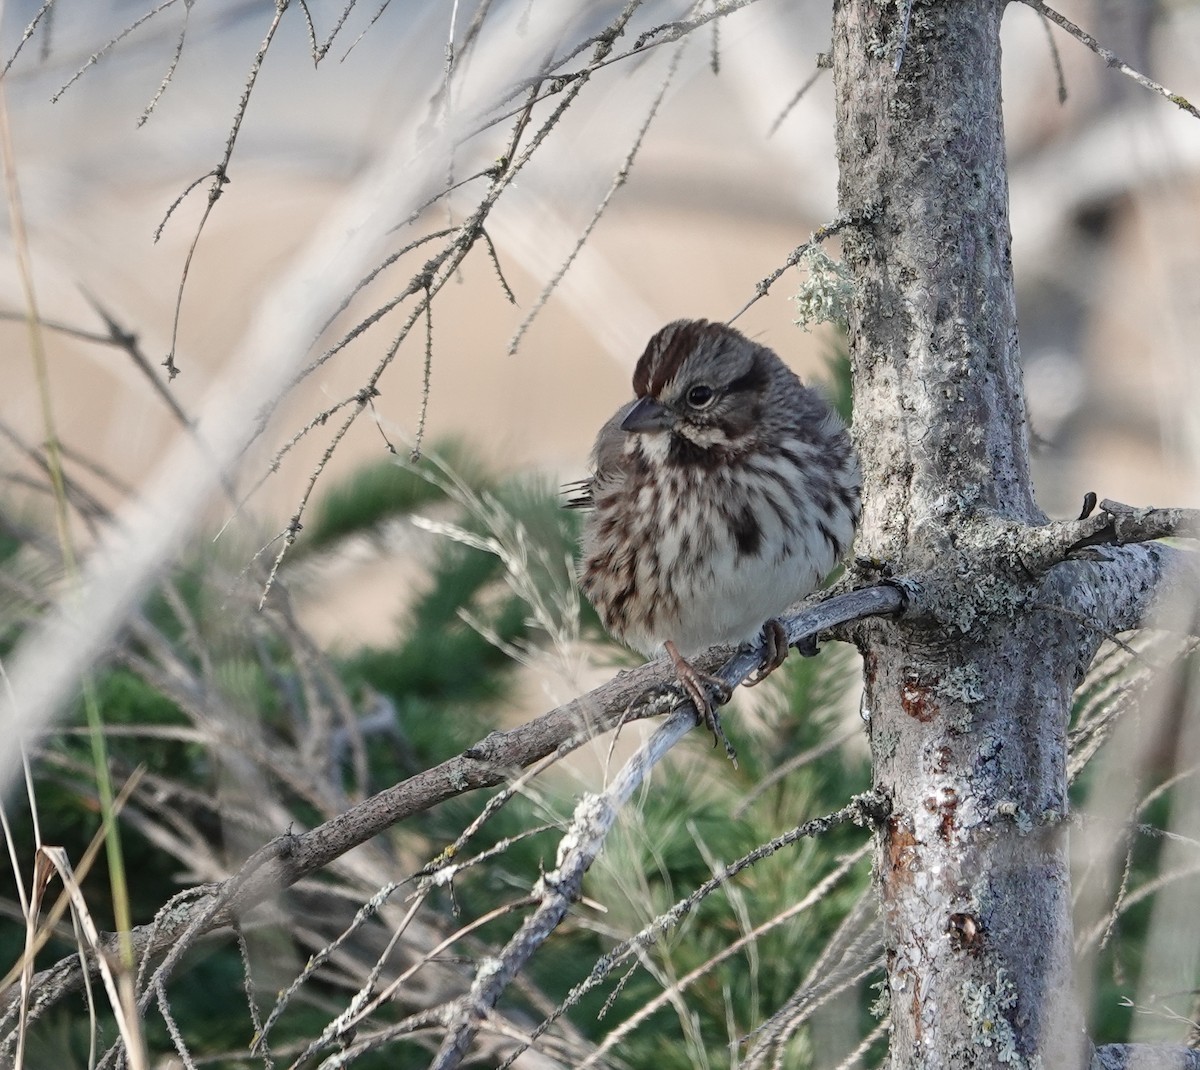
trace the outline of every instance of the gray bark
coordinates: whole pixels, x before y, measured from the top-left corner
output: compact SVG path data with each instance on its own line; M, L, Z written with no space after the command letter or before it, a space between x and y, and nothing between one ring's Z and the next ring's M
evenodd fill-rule
M892 798L892 814L878 838L877 870L883 908L892 1024L891 1066L898 1068L1083 1067L1090 1057L1081 1010L1074 995L1067 839L1067 728L1072 696L1105 632L1133 627L1153 602L1170 554L1156 547L1117 547L1092 560L1064 560L1079 547L1037 509L1030 476L1012 273L1000 76L999 28L1006 0L915 3L906 29L903 1L839 0L833 19L841 214L862 221L843 233L843 250L858 285L850 326L855 398L855 434L865 468L864 513L857 551L920 581L905 617L860 625L876 789Z
M1114 1044L1101 1047L1094 1054L1090 1070L1200 1070L1200 1051L1163 1044L1119 1045Z

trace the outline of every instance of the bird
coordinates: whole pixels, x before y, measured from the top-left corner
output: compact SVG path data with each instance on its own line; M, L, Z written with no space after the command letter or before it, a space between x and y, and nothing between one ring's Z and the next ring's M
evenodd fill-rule
M764 662L752 682L756 683L784 662L789 648L779 614L817 588L851 546L860 512L861 478L859 462L845 424L818 391L806 386L772 350L723 323L684 318L667 324L649 339L631 379L634 395L600 430L591 455L590 476L572 485L567 505L588 510L582 529L579 585L610 635L649 657L667 653L683 691L716 738L724 740L716 710L730 695L724 682L695 668L689 659L715 645L765 642Z

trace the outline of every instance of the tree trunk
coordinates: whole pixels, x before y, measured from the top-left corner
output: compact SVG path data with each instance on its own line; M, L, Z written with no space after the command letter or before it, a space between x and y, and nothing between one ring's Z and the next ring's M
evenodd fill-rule
M1082 1016L1073 994L1069 875L1066 836L1066 733L1073 691L1094 652L1097 637L1070 615L1039 607L1064 605L1066 576L1026 568L1011 548L1013 533L1042 522L1030 478L1011 263L1007 181L1001 105L999 31L1005 0L915 3L906 28L903 1L843 0L835 4L834 45L841 211L862 221L843 238L844 253L859 285L850 325L855 397L855 434L864 465L866 502L857 551L922 580L903 622L869 624L860 630L876 787L893 798L893 814L879 840L877 865L885 920L894 1068L1042 1067L1069 1070L1087 1059Z

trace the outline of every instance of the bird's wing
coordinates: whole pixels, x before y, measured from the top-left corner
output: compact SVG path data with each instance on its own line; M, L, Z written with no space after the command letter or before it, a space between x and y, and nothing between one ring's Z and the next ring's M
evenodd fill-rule
M594 506L596 494L624 479L623 452L626 434L619 426L635 402L631 401L620 409L601 429L592 452L592 473L589 478L565 484L562 489L566 497L564 504L566 508L590 508Z
M595 505L593 480L589 478L562 484L561 491L564 497L563 507L570 509L590 509Z

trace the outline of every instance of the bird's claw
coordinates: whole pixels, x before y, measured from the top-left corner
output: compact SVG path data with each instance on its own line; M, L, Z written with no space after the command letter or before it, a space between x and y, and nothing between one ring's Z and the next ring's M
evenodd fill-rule
M714 747L718 742L723 745L727 755L736 767L737 763L736 752L725 734L717 711L720 706L728 702L732 693L730 686L720 678L696 669L680 654L673 643L666 643L666 648L673 663L678 681L684 695L692 701L697 713L698 720L707 727L714 737Z
M781 620L773 617L763 625L762 662L744 681L744 686L753 687L760 683L783 664L789 652L786 630Z
M810 634L800 638L795 645L798 652L805 657L815 657L819 652L816 634Z

